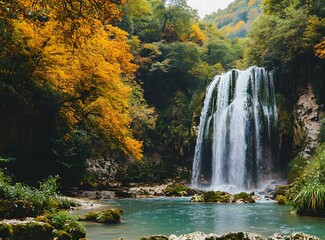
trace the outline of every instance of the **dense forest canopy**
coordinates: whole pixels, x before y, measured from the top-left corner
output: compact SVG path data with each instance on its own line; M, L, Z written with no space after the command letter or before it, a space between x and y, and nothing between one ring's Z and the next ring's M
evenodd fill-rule
M254 64L274 70L279 108L279 127L281 142L286 147L279 153L286 162L293 156L291 144L294 133L291 127L294 120L292 109L298 94L298 90L308 82L313 83L318 101L324 104L325 74L324 62L325 54L325 41L324 0L284 0L279 1L265 0L236 0L226 9L210 15L200 22L196 11L187 5L186 0L157 0L83 1L79 0L67 1L48 0L44 1L14 0L0 3L0 102L0 164L20 178L37 180L51 174L59 174L67 184L76 184L86 180L86 162L90 159L113 159L119 167L117 177L121 181L161 181L168 177L188 178L191 167L199 118L202 107L205 89L215 75L234 68L242 69Z

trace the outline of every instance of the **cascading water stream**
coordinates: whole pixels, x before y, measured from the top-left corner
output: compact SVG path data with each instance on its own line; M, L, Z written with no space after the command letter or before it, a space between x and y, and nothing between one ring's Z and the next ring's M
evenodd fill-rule
M277 108L275 102L274 85L271 73L268 72L263 68L253 66L245 71L233 70L221 76L217 75L207 89L199 125L193 164L192 183L194 187L202 187L203 165L206 165L205 169L210 169L211 173L204 180L210 182L210 189L219 189L233 191L249 189L258 187L260 183L266 175L272 173L274 159L272 152L276 135ZM209 150L210 154L203 154L203 146L205 142L210 144Z

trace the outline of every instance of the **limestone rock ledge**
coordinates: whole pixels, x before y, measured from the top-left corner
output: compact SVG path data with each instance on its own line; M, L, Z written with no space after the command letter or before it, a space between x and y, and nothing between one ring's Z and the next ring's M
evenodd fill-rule
M206 234L202 232L193 232L195 233L185 234L180 236L172 235L168 237L161 235L146 237L141 238L141 240L321 240L317 237L313 236L302 233L294 233L290 235L286 235L280 234L277 233L268 238L265 238L260 235L252 233L244 232L232 232L221 235L217 234L209 233L211 234Z
M305 134L304 139L298 141L304 140L304 147L299 153L302 157L306 158L310 156L313 150L316 146L318 142L317 140L319 131L320 130L321 122L319 116L322 111L322 106L317 104L315 94L310 83L302 92L298 100L296 108L296 113L298 120L300 124L296 123L295 132L295 139L304 137L299 137L302 128Z

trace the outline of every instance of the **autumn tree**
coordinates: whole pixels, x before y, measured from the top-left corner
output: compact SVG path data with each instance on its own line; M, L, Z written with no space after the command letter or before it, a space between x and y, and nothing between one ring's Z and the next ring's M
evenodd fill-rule
M19 95L24 95L20 88L22 83L34 86L42 91L46 90L51 96L46 100L53 108L55 118L52 135L52 152L53 160L65 167L70 168L74 166L82 167L86 158L97 157L119 153L139 159L142 157L142 141L135 139L134 134L139 135L140 129L147 124L154 126L153 109L148 108L143 98L143 93L134 80L134 74L137 69L136 65L132 63L133 59L127 39L128 34L116 26L116 22L120 20L122 15L121 8L125 1L55 1L28 1L18 0L5 2L0 4L1 17L0 21L2 26L1 39L2 44L1 51L1 82L15 91ZM134 111L142 111L142 115L135 114ZM36 98L29 95L28 98ZM133 131L132 127L138 130Z

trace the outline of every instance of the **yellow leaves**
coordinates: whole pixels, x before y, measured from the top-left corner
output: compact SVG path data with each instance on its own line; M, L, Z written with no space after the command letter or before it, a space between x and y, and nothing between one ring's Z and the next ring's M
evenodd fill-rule
M245 26L245 22L242 20L238 21L234 26L227 25L221 29L227 34L225 35L229 35L238 31Z
M248 6L252 6L255 2L256 4L256 0L249 0Z
M119 150L140 160L142 143L132 137L133 131L130 127L133 119L131 113L134 108L132 97L133 76L138 66L132 63L133 57L130 51L130 47L127 43L127 33L120 29L109 24L103 25L100 20L92 19L92 26L86 25L80 26L72 35L73 41L66 41L66 32L73 26L68 22L62 24L54 18L42 23L32 20L20 18L16 20L12 20L16 45L20 46L17 50L22 55L28 58L32 70L31 77L37 84L43 84L50 87L60 95L64 97L64 101L59 112L72 130L82 122L86 121L90 128L95 128L103 137L108 145L112 146L112 150ZM75 23L80 23L85 20L76 20Z
M315 46L315 55L320 58L325 59L325 37L324 37L322 42L321 42Z
M190 34L190 38L192 41L201 45L205 42L206 38L204 34L199 27L198 24L194 24L193 26L192 24L191 30L192 28L192 33Z
M142 143L143 142L139 142L129 137L128 136L125 140L125 144L129 146L129 154L133 153L132 154L133 156L136 160L140 160L143 157L141 149Z

